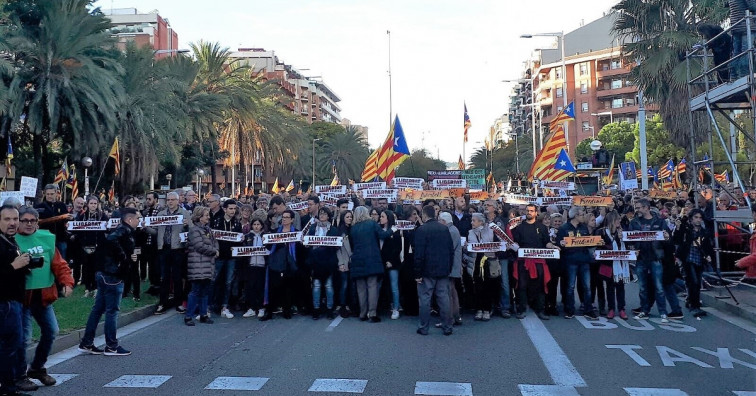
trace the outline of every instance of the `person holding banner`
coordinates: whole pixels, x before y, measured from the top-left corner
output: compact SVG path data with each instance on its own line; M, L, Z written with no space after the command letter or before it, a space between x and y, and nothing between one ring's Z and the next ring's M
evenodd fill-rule
M44 367L59 330L57 319L52 305L58 298L58 285L62 286L62 297L69 297L73 291L74 281L69 266L55 248L55 236L45 230L38 231L39 214L35 209L25 206L20 208L18 233L16 240L22 252L29 252L32 256L43 260L41 268L32 269L26 277L26 292L22 310L23 340L17 352L17 379L16 384L19 390L32 391L37 389L37 385L31 382L30 378L39 380L44 386L54 386L56 379L49 375ZM27 372L26 349L32 344L32 317L40 328L41 333L33 359Z
M60 197L60 190L57 184L46 184L44 191L44 197L42 202L34 207L39 211L40 217L40 228L50 231L56 236L56 247L62 255L64 259L68 260L67 249L67 245L68 237L66 229L66 222L74 219L73 215L68 213L67 207L64 203L59 201Z
M465 266L473 281L473 293L476 312L474 320L490 321L492 308L498 302L501 285L502 267L494 252L478 253L465 249ZM467 240L469 244L494 242L495 237L492 230L485 225L485 217L480 213L474 213L471 218L472 228L469 232Z
M638 277L639 291L639 297L641 304L641 311L633 318L638 319L647 319L652 305L651 294L648 281L653 282L655 301L663 323L668 323L665 295L662 282L663 272L662 260L664 253L664 243L670 239L669 230L664 220L652 214L650 201L644 197L635 202L635 209L638 215L630 224L630 231L662 231L664 236L664 241L640 241L634 243L635 249L639 251L636 266L636 273Z
M278 243L272 245L268 267L268 287L269 295L268 302L265 308L265 315L259 320L264 321L272 319L273 311L278 307L283 307L283 317L286 319L292 319L292 309L294 290L298 268L297 263L297 241ZM295 233L297 230L293 223L296 217L295 213L292 210L286 209L280 215L280 220L281 224L277 229L275 233ZM272 205L280 196L274 196L271 202ZM282 200L280 205L284 205Z
M691 314L695 317L705 316L706 312L701 310L700 291L702 283L702 275L707 265L711 265L714 254L714 249L712 245L713 234L704 227L704 212L700 209L693 209L688 213L687 221L678 228L673 235L673 240L676 247L675 256L676 263L683 267L688 294L688 301Z
M594 320L598 319L598 315L592 303L590 271L590 264L593 260L587 247L578 246L568 247L565 238L587 236L591 235L586 225L586 215L584 207L572 206L568 212L568 222L562 225L557 234L556 243L562 247L561 261L567 269L568 281L566 301L563 301L565 312L564 318L571 319L575 314L575 302L574 295L576 286L582 287L583 299L582 309L584 317ZM577 281L579 276L581 282Z
M627 260L613 260L611 261L597 261L599 266L598 273L601 282L605 282L606 286L606 296L608 311L606 315L607 319L612 319L617 315L624 320L628 319L625 309L625 283L630 282L630 277L629 264ZM622 239L621 216L615 211L610 211L605 215L604 222L605 226L600 228L596 231L596 235L600 235L604 243L603 250L626 250L625 244Z
M161 271L160 302L154 314L160 315L165 313L169 307L169 297L172 289L177 312L184 313L185 309L181 304L185 297L183 284L185 267L185 243L181 242L180 234L186 231L190 221L190 214L184 209L179 206L179 197L177 193L171 192L166 194L166 207L158 213L158 216L183 216L183 224L162 225L154 227L146 227L146 232L156 237L158 255Z
M150 286L146 293L156 296L159 295L160 283L160 269L157 257L158 255L156 239L156 235L150 234L147 229L143 229L142 253L140 256L140 273L143 280L146 275L149 280ZM145 207L142 211L142 217L155 216L159 213L160 209L158 205L159 197L157 192L152 191L147 193L145 197Z
M228 308L234 278L237 259L231 255L231 250L233 246L239 246L239 243L222 240L218 242L219 246L219 254L215 261L215 273L209 296L210 305L216 307L219 300L221 316L231 320L234 316ZM241 225L237 217L237 202L232 199L228 199L223 202L222 207L224 213L223 217L213 219L211 226L212 229L230 233L242 233ZM220 298L216 295L220 293Z
M370 218L370 213L366 207L360 206L354 210L354 223L351 229L350 238L353 245L353 252L350 270L352 278L355 282L360 306L360 321L370 320L373 324L381 321L377 314L378 298L379 294L378 277L384 274L384 266L381 260L379 241L391 236L393 230L383 230L378 223Z
M248 309L242 317L252 317L257 316L259 319L265 316L264 302L267 256L254 255L249 257L249 261L245 269L245 292ZM244 246L263 247L263 236L266 230L265 227L264 218L253 216L251 219L250 231L245 235Z
M192 286L188 296L187 308L184 317L184 323L188 326L195 326L193 319L195 312L199 312L201 323L213 324L213 320L208 317L208 300L214 277L215 267L215 261L219 254L219 243L215 238L209 225L211 216L209 207L195 207L191 217L192 225L189 229L187 237L187 279Z
M326 314L328 319L334 319L334 294L333 281L334 275L338 267L337 251L339 250L338 246L314 246L310 248L308 260L312 269L312 289L313 309L312 316L313 320L319 320L321 313L321 291L324 287L326 296ZM333 212L326 206L320 208L317 215L318 219L308 232L308 236L332 236L336 237L340 236L338 228L332 225Z
M381 251L381 258L385 265L385 273L389 280L392 299L391 306L391 319L396 320L400 315L399 310L401 310L399 284L399 273L402 263L399 256L403 256L402 247L402 238L398 229L392 235L385 239L380 241ZM387 209L381 212L379 219L379 224L384 231L392 230L396 223L396 217L393 211Z
M516 264L513 268L513 276L516 281L517 310L516 317L524 320L528 302L541 320L548 320L548 316L544 314L545 294L548 288L548 283L550 279L550 273L544 258L518 258ZM527 204L525 213L526 218L518 226L511 230L512 238L515 244L509 248L516 251L522 248L549 249L558 249L557 245L550 242L548 229L543 224L537 221L538 207L534 204Z
M95 297L97 286L95 281L96 261L95 252L98 246L105 242L106 231L85 230L72 232L71 240L75 242L74 246L78 247L79 251L73 251L72 254L76 257L76 261L81 267L81 282L85 288L84 297ZM100 199L91 194L86 200L86 208L84 212L76 217L75 221L108 221L108 216L100 209ZM74 278L78 280L76 272L76 266L74 269Z
M349 317L351 313L350 305L353 305L355 300L352 296L355 292L354 288L350 288L350 272L349 272L352 254L352 243L349 236L353 222L353 211L347 210L339 215L338 235L342 237L343 241L342 245L337 252L338 270L339 282L336 284L340 286L338 291L339 301L339 315L343 318Z

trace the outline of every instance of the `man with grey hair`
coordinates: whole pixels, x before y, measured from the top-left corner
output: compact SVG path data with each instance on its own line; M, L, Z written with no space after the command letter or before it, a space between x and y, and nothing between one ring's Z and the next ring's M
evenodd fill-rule
M224 217L225 213L221 207L221 199L220 195L216 194L211 194L208 198L206 203L210 211L210 224L212 224L216 221L220 221Z
M458 229L453 223L453 219L450 212L444 211L439 214L439 223L448 227L452 240L454 251L454 258L452 264L451 272L449 276L449 291L451 315L454 321L454 325L462 325L462 318L460 310L459 299L456 286L461 283L462 273L462 252L461 237ZM440 323L435 327L441 327Z
M413 272L417 285L419 300L420 324L416 332L421 335L428 335L428 329L430 320L431 300L434 294L438 305L442 322L443 335L452 335L452 319L450 310L449 285L449 276L452 269L455 252L451 235L449 228L439 223L435 218L435 208L431 205L425 205L422 211L423 224L415 232L415 253L413 267Z
M183 216L183 225L167 225L155 227L146 227L146 232L156 237L156 247L158 251L158 261L160 265L161 273L160 301L155 314L159 315L166 312L170 303L169 296L172 285L175 305L178 312L183 313L185 309L182 304L185 298L183 284L185 261L185 243L181 241L180 234L187 231L190 221L190 215L186 210L179 206L179 194L170 191L166 196L166 207L157 214L157 216L172 216L179 215Z

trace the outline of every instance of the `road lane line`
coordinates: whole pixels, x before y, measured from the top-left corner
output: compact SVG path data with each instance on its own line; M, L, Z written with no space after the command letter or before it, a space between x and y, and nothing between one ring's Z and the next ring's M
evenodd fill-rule
M336 326L337 326L342 322L343 318L340 316L338 316L332 321L326 329L325 331L330 332L334 330Z
M52 386L56 387L59 386L69 380L74 378L78 376L80 374L60 374L50 373L48 374L56 380L56 384ZM31 381L40 386L44 386L39 380L35 379L31 379Z
M521 384L517 386L523 396L580 396L576 389L573 387L569 387L557 385L533 385Z
M250 391L259 391L267 382L270 378L258 377L218 377L204 388L208 390L227 390Z
M727 322L751 333L756 335L756 327L750 322L744 319L740 318L710 307L706 307L704 310L709 313Z
M416 382L414 393L416 395L450 396L471 396L473 395L471 383L438 382Z
M368 380L342 379L316 379L308 390L310 392L321 392L344 393L363 393L367 384Z
M658 388L623 388L629 396L688 396L688 394L680 389Z
M525 329L529 338L535 347L555 384L560 386L583 387L588 386L582 377L553 337L541 321L533 315L529 315L520 321Z
M173 377L168 375L124 375L105 385L103 387L114 388L157 388Z
M154 324L160 321L170 318L176 318L176 315L161 315L157 316L152 316L142 320L133 323L117 330L117 334L120 339L131 334ZM82 355L82 353L78 351L78 345L77 345L57 353L48 358L47 367L49 368L69 360L75 357ZM105 339L104 334L94 339L94 345L105 345Z

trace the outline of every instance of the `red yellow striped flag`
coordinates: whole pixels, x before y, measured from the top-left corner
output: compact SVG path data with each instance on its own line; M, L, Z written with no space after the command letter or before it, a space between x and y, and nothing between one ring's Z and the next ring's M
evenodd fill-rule
M566 148L566 142L564 130L560 125L556 131L546 142L543 148L538 154L528 174L528 179L531 180L535 178L542 180L552 180L548 178L551 174L553 170L553 166L561 150Z
M371 155L366 159L365 167L362 173L361 178L362 181L370 181L374 179L378 176L377 160L380 147L371 153Z

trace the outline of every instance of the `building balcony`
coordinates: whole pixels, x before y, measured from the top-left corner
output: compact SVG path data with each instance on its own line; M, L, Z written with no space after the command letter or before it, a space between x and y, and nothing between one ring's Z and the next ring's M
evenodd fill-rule
M631 86L625 86L620 88L612 89L603 89L597 90L597 94L596 94L598 98L604 98L610 96L614 96L633 93L637 93L638 90L636 86L629 85Z
M553 98L549 97L544 97L537 101L542 106L551 106L553 103Z
M599 79L608 78L610 77L621 76L629 73L631 71L629 69L622 67L620 68L604 70L597 70L596 73L596 77Z
M636 105L625 106L613 108L605 108L600 111L603 112L611 112L613 115L613 117L617 117L618 115L625 114L631 114L629 113L637 114L639 107L640 106L636 104Z

